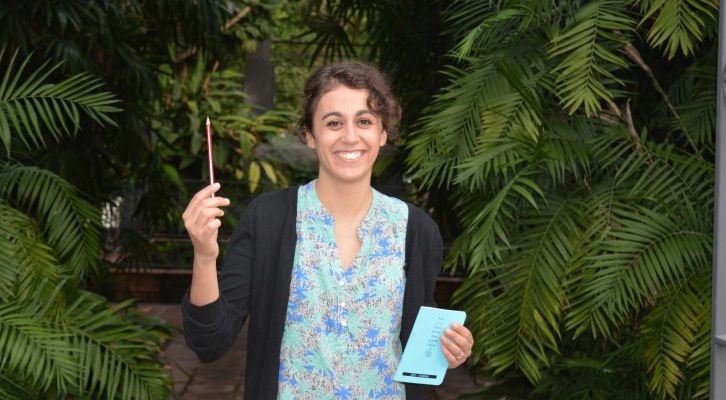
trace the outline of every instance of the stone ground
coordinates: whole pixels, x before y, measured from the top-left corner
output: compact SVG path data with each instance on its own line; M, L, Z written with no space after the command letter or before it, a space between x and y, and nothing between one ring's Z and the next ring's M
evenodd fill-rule
M244 370L246 331L242 330L233 348L219 360L208 364L201 363L187 347L182 336L178 334L166 348L164 355L171 367L170 372L174 382L173 392L169 400L184 399L192 400L201 399L226 400L243 400L244 386ZM425 400L446 400L455 399L461 394L473 391L478 388L473 378L465 368L459 367L448 372L442 385L429 387L425 396ZM147 314L161 318L178 327L182 326L179 306L175 304L151 303L144 303L139 305L140 309Z

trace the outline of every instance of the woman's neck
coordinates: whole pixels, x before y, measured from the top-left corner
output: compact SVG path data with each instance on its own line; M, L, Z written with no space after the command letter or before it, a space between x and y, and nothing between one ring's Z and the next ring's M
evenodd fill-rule
M325 208L338 220L353 219L362 219L370 207L372 200L372 190L369 183L353 183L346 185L337 184L333 185L329 184L323 180L318 179L315 189L319 199Z

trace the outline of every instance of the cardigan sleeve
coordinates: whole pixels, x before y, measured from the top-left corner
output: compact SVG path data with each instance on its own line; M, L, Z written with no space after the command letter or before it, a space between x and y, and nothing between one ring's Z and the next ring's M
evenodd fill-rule
M254 260L254 217L257 201L252 201L246 209L242 217L235 228L226 254L218 280L219 284L220 297L212 303L201 306L193 305L189 299L189 291L184 295L181 305L183 322L184 336L189 348L195 352L201 361L210 362L220 358L234 343L249 313L249 302L252 267Z

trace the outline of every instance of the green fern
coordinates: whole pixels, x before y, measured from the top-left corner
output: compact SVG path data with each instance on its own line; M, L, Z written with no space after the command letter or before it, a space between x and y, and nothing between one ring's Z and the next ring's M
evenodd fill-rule
M680 53L686 56L694 55L696 46L704 40L705 27L708 21L715 19L718 12L719 4L717 0L649 0L637 2L641 5L642 18L641 24L647 23L652 24L647 34L647 40L652 47L658 48L662 47L667 57L671 59Z
M532 386L529 398L704 398L708 393L708 364L710 321L708 283L712 248L714 83L713 54L711 21L716 17L714 1L649 1L525 2L463 2L452 5L447 14L458 37L452 52L458 67L445 69L449 81L425 112L408 139L408 172L426 187L449 187L460 226L446 259L448 269L462 269L468 276L453 300L469 312L468 323L477 341L472 357L482 372L504 380L488 393L522 399L522 378ZM673 6L689 12L668 22L684 33L658 33L661 26L648 24L660 18L674 18ZM695 58L671 65L658 54L663 45ZM502 38L502 28L515 26L508 38ZM520 389L505 392L509 381ZM668 70L648 67L662 62ZM638 58L624 55L638 48Z
M626 1L594 1L583 7L577 15L575 21L569 28L553 38L549 57L562 58L558 65L552 69L555 79L557 94L561 99L563 108L571 115L582 106L587 116L595 116L602 110L602 103L614 101L613 85L624 85L624 81L616 76L616 70L627 68L627 63L621 55L616 54L615 48L626 39L625 35L633 31L636 23L629 15Z
M27 148L43 148L46 144L45 134L49 132L56 141L63 135L74 135L80 128L81 112L100 124L116 125L107 113L121 111L113 105L119 102L112 94L97 91L103 84L98 80L86 74L75 75L58 83L50 81L51 76L61 65L49 66L47 62L27 76L22 77L31 58L27 58L17 67L17 51L10 59L4 73L0 78L0 139L9 157L11 150L11 139L15 134ZM4 63L4 47L0 52L0 64Z
M40 218L48 244L58 250L57 258L67 264L76 278L83 281L85 273L97 265L100 259L100 211L82 198L72 186L51 172L33 167L7 163L0 170L0 198L11 200L21 209Z
M101 251L99 210L65 180L49 171L4 160L0 165L0 274L0 398L116 398L157 399L167 397L170 385L169 376L157 358L163 342L171 337L169 328L152 318L142 317L129 301L110 307L103 298L78 289L87 273L99 265ZM108 114L118 110L111 105L117 102L112 94L100 91L100 82L85 75L75 75L56 85L49 80L59 66L49 68L45 65L27 76L23 75L28 59L15 69L17 56L13 56L0 84L0 137L10 158L17 153L10 143L17 140L26 146L17 150L27 151L46 146L45 136L49 134L55 139L74 134L80 129L82 114L99 123L114 125Z
M36 314L26 311L19 304L12 302L0 304L0 355L0 370L4 376L25 376L30 387L45 391L51 388L60 392L65 392L72 384L76 377L76 367L68 347L69 337L67 333L55 329L45 321L39 321Z

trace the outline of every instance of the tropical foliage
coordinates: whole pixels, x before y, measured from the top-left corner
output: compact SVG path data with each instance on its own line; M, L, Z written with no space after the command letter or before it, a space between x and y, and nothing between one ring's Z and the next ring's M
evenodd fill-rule
M710 327L710 279L712 258L716 45L718 1L712 0L636 1L628 0L564 1L455 1L445 14L457 40L449 65L441 71L449 81L417 122L408 142L408 171L425 186L450 190L461 231L452 246L446 265L466 272L467 278L455 301L469 311L468 323L477 340L473 360L484 372L502 378L501 383L471 398L508 393L509 398L707 398L708 390Z
M286 166L258 156L252 151L257 144L279 134L292 118L287 113L275 111L261 115L250 107L242 89L246 55L254 50L258 41L268 38L273 28L272 15L281 4L278 0L255 1L193 0L169 3L134 1L119 2L85 1L46 2L36 0L10 4L0 12L0 42L24 57L31 53L38 55L30 59L28 69L38 68L45 59L52 64L63 63L52 73L55 78L85 72L98 76L119 99L122 110L115 118L118 126L85 126L84 134L50 147L36 158L38 165L53 171L89 195L93 203L106 204L112 213L120 213L119 226L106 236L106 251L116 254L104 260L123 261L135 265L148 265L148 255L162 253L150 240L163 232L176 232L181 229L179 211L186 203L189 189L195 190L203 184L206 170L205 151L199 151L204 142L204 119L210 114L216 134L218 178L224 180L245 179L245 193L286 184L290 171Z
M2 50L0 60L4 72L0 79L0 126L4 156L0 160L0 260L0 394L3 399L54 398L115 398L156 399L165 397L169 389L169 377L158 358L163 340L170 338L170 329L158 320L144 316L130 301L110 305L104 298L82 289L85 276L100 264L101 248L100 210L72 185L56 174L33 164L36 152L81 132L88 124L114 125L109 114L118 112L118 100L110 93L102 90L102 82L87 74L77 74L57 82L50 78L60 65L45 64L29 73L29 59L20 59L16 53L9 57Z

